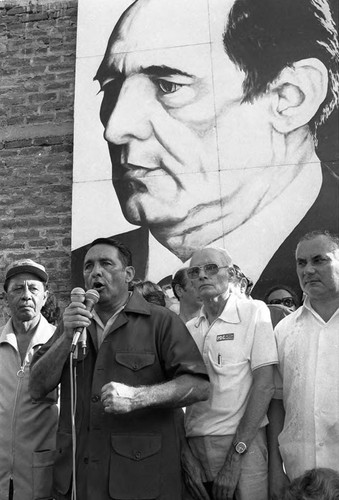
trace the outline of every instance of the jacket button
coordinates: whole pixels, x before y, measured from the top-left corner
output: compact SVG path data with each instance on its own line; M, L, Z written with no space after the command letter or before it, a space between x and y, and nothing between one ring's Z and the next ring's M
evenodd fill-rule
M141 452L139 451L135 453L135 458L138 460L142 459L141 458Z
M84 463L87 464L88 464L89 460L86 456L84 459Z
M91 397L91 401L95 403L99 401L100 399L101 398L97 395L95 395Z

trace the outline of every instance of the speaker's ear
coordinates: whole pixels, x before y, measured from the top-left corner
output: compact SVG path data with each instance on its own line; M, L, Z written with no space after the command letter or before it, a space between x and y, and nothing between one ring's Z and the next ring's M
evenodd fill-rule
M135 270L133 266L127 266L125 269L125 281L126 283L130 283L133 279L135 275Z
M298 61L290 67L285 67L277 78L270 86L269 91L271 98L271 121L274 128L278 132L286 134L308 123L316 113L319 107L326 97L328 85L328 72L324 64L319 60L315 58L311 58Z

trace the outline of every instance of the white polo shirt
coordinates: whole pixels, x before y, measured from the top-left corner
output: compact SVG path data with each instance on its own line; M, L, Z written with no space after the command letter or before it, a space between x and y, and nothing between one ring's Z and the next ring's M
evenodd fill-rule
M263 301L241 299L231 294L221 315L210 325L202 307L199 318L194 318L186 324L202 355L210 378L211 386L210 398L206 401L199 402L187 407L185 423L187 437L213 435L229 435L234 434L245 411L250 389L253 381L252 371L260 367L277 363L277 351L271 322L269 310ZM268 424L266 416L261 426Z
M279 362L278 371L283 380L277 381L277 397L282 396L286 413L284 427L279 437L280 452L288 475L291 480L309 469L321 467L333 468L339 472L339 308L333 315L327 323L315 312L307 298L303 306L282 320L275 328L275 334L277 342Z

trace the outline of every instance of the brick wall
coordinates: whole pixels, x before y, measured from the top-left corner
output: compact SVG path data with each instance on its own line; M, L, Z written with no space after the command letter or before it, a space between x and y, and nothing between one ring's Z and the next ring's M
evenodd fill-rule
M4 269L13 260L25 257L32 258L44 264L50 275L50 287L63 307L68 299L70 287L70 255L73 129L73 111L77 9L77 0L63 1L38 1L17 0L0 3L0 63L1 67L0 90L0 257L0 284L4 279ZM6 311L2 300L0 300L0 325L6 320Z

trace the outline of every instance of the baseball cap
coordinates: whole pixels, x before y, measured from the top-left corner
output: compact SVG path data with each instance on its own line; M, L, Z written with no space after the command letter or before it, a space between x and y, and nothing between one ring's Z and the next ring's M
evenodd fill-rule
M39 264L34 261L30 259L23 259L21 260L15 261L10 264L7 269L6 272L4 287L5 291L7 291L8 284L10 279L14 276L23 273L29 273L34 275L38 277L42 282L47 283L48 279L48 275L43 265Z

